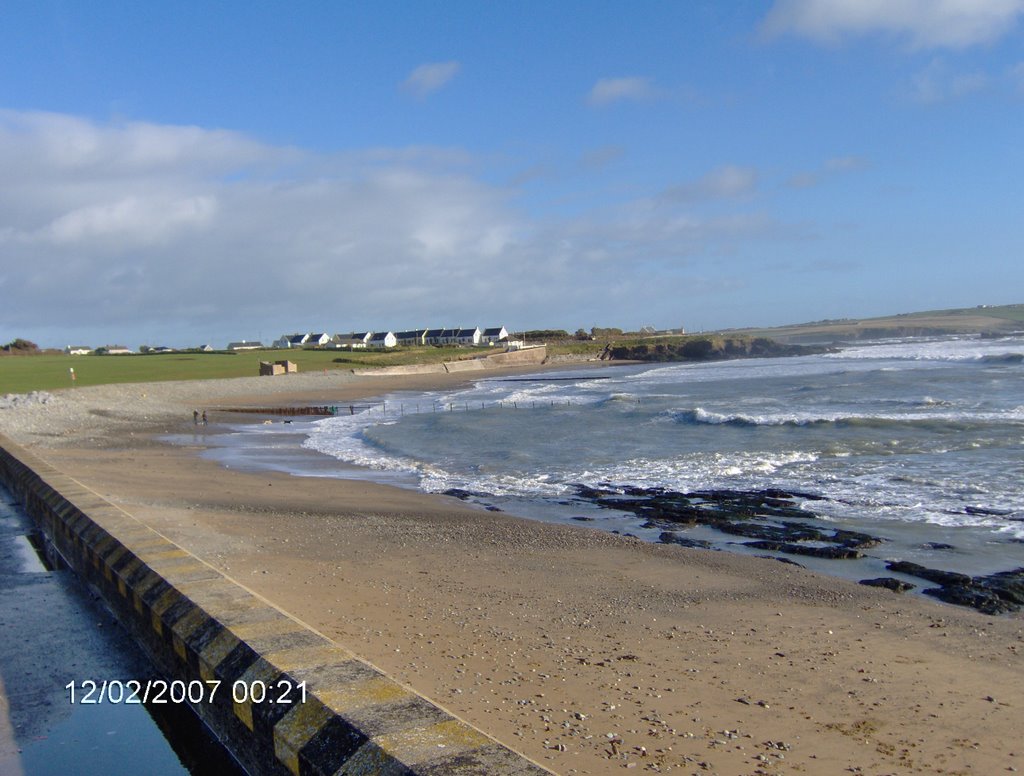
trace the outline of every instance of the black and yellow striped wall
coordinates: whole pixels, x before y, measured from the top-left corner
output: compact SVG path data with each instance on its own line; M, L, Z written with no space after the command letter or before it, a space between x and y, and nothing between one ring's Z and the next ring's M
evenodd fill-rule
M0 434L0 480L20 500L56 555L102 596L121 624L130 631L166 679L197 690L190 705L247 771L259 775L402 774L545 774L550 772L453 716L259 597L31 453Z

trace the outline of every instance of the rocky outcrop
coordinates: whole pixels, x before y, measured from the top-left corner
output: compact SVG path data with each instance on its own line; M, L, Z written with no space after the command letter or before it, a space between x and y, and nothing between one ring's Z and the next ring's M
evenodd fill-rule
M667 342L608 345L601 357L606 360L618 360L668 362L696 362L746 358L756 358L807 355L830 352L830 348L819 346L788 345L763 337L732 337L708 336L704 337L690 337L677 341Z
M862 550L879 544L882 540L867 534L841 529L818 527L808 522L816 515L798 503L823 500L815 494L775 489L752 491L716 489L683 493L657 488L618 488L576 485L577 497L600 507L633 513L646 520L644 528L661 528L660 542L695 547L709 547L707 542L690 540L678 533L680 527L701 525L711 527L725 534L754 540L741 543L750 548L802 556L832 559L854 559L862 557Z
M899 561L887 564L889 570L913 576L936 583L940 587L924 589L923 593L947 602L974 608L986 614L998 614L1017 611L1024 607L1024 568L982 576L973 577L963 574L928 568L912 562Z

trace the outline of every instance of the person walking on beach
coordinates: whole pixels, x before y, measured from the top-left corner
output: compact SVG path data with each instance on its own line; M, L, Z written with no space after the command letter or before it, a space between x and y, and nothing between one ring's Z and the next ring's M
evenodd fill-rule
M198 410L194 410L193 413L193 417L194 425L198 425L199 419L199 414Z
M208 422L206 409L202 413L202 424L203 426L207 426Z

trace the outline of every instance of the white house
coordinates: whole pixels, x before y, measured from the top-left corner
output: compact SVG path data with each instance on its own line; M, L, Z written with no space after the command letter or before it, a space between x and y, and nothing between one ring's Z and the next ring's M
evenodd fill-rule
M255 341L244 341L232 342L228 344L227 349L232 351L245 350L261 349L264 347L261 342Z
M359 349L366 348L373 332L354 332L348 335L337 334L334 339L335 346L340 348Z
M305 343L307 345L321 347L326 345L332 341L332 337L326 333L310 333Z
M396 332L395 335L397 344L401 346L411 346L424 345L427 331L423 329L411 330Z
M493 346L508 340L509 333L504 326L484 329L480 337L480 343Z
M392 332L374 332L368 341L367 346L373 348L391 348L397 346L397 340L396 335Z
M479 345L481 340L481 332L478 326L471 329L459 329L456 335L455 340L456 344L466 346L472 346Z
M307 333L295 333L297 334L284 335L273 343L273 347L283 349L303 346L308 340L311 335Z
M74 346L68 345L65 349L65 353L71 355L87 355L92 353L92 347L80 345Z
M432 345L446 345L455 344L459 330L455 329L444 328L442 329L430 329L425 332L424 340L425 344Z

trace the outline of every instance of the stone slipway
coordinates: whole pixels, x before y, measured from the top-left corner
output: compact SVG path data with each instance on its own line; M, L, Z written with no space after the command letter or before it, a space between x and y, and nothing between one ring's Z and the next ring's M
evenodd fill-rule
M537 775L551 773L391 679L330 640L280 610L0 434L0 480L19 499L46 539L48 553L64 562L101 595L124 627L134 636L166 678L203 699L190 705L234 756L252 774L388 774L482 774ZM266 701L252 702L266 688Z

